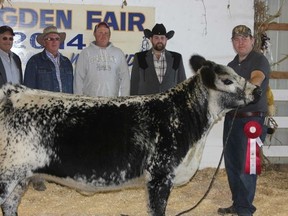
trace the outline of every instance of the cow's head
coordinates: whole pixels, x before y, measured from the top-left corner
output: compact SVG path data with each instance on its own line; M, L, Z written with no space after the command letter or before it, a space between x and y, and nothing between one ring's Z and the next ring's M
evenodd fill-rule
M209 90L210 101L215 101L215 105L217 104L222 111L236 108L240 106L244 106L250 103L258 101L261 95L261 89L258 87L252 84L239 75L231 68L227 66L217 64L211 61L207 61L202 57L198 55L195 55L190 58L190 63L193 69L197 73L199 73L203 84Z

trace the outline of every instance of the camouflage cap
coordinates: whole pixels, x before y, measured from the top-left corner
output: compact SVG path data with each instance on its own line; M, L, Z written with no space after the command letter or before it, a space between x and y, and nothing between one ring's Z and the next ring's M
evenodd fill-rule
M232 31L232 38L233 38L238 35L245 36L245 37L252 36L251 29L244 25L239 25L235 27L234 27Z

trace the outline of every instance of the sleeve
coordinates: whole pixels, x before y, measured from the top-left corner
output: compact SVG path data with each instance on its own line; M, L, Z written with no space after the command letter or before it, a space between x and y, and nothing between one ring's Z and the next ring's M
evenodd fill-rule
M134 56L133 64L131 74L131 80L130 84L131 82L130 89L130 95L138 95L139 83L140 76L139 69L139 64L137 52Z
M28 87L31 88L37 89L38 88L37 81L37 75L38 67L37 63L35 59L35 56L32 56L28 61L26 65L25 71L24 74L24 80L23 84Z
M259 58L258 59L257 63L255 67L255 70L259 70L263 72L266 78L267 76L268 78L270 71L270 66L269 62L265 56L261 54Z
M121 50L120 72L120 88L119 90L120 96L128 96L130 93L130 77L128 65L124 54Z
M178 78L177 83L181 83L182 81L186 80L186 75L184 67L183 62L182 56L180 54L180 60L178 72Z
M74 79L73 84L73 88L74 94L78 94L83 95L83 93L84 81L86 72L87 58L85 62L85 56L86 56L85 52L82 51L79 55L79 57L78 57L75 69ZM86 65L85 63L86 61Z
M15 58L13 58L16 63L17 66L19 70L20 75L19 73L20 79L20 84L23 84L23 74L22 67L22 63L20 58L17 54L13 53L13 56L14 54Z

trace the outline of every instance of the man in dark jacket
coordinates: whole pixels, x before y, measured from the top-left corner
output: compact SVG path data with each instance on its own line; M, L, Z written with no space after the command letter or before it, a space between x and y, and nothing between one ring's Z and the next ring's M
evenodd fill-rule
M36 39L38 43L44 47L43 51L32 56L28 61L25 69L24 78L24 85L30 88L50 91L54 92L73 93L73 69L72 64L68 58L60 53L59 50L60 44L65 41L66 36L66 32L59 32L55 26L49 26L43 29L43 33L38 35ZM32 178L33 186L36 190L42 191L46 189L43 178Z
M21 61L18 55L12 52L11 49L13 45L14 36L15 36L14 32L12 28L8 26L1 26L0 29L0 87L2 87L5 83L9 82L15 84L22 84L23 78L22 72Z
M156 24L151 31L149 29L145 29L144 32L145 37L150 39L150 41L153 47L149 51L140 52L135 54L134 59L131 75L131 80L130 95L142 95L153 94L163 92L173 87L186 79L186 76L184 68L181 54L175 52L169 51L165 49L167 41L173 37L175 31L170 31L166 34L166 27L162 24Z
M15 34L12 28L8 26L1 26L0 29L0 87L9 82L9 83L16 84L23 84L23 78L21 62L19 56L11 51ZM41 190L45 190L45 186L42 181L36 178L31 180L32 181L34 189L41 191Z
M28 61L25 69L24 78L24 85L31 88L44 90L56 92L73 93L73 69L72 64L68 58L62 55L59 51L60 44L65 40L66 36L66 32L59 32L55 26L47 26L43 31L43 33L38 35L36 39L38 43L44 47L43 51L32 56Z

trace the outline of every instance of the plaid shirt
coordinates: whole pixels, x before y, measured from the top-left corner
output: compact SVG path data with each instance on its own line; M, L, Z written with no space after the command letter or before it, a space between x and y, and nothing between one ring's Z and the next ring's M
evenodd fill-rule
M158 60L154 52L153 53L153 57L155 70L158 78L159 82L162 83L164 75L165 75L166 70L167 66L165 54L165 51L162 51L159 59Z
M56 71L56 75L59 85L60 92L62 92L62 85L60 73L60 54L58 53L56 57L52 56L54 55L52 54L46 50L45 50L47 55L50 60L54 63Z

